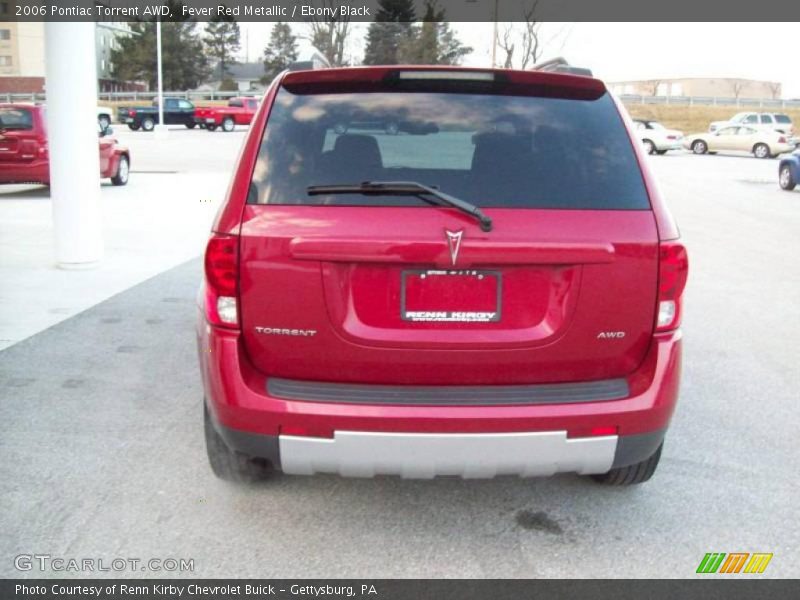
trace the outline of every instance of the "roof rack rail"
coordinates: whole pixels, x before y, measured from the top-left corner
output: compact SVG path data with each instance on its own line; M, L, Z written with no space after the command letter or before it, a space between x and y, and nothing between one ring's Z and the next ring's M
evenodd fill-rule
M533 65L532 70L551 72L564 73L592 77L593 75L591 69L571 66L564 57L555 57L555 58Z

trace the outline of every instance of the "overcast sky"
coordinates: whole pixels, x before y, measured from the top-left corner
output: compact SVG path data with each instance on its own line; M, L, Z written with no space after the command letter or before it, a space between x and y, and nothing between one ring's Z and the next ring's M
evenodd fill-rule
M800 98L800 69L798 65L798 41L800 30L795 23L547 23L542 25L542 37L545 43L542 59L562 55L574 64L591 68L596 76L607 81L680 77L738 77L782 82L784 98ZM492 22L475 23L452 23L462 41L475 49L465 60L463 64L473 66L489 66L491 62ZM259 60L273 23L242 23L243 31L249 30L249 60ZM357 62L363 57L363 39L368 23L354 24L355 32L348 52ZM305 25L297 23L294 27L298 35L305 35Z

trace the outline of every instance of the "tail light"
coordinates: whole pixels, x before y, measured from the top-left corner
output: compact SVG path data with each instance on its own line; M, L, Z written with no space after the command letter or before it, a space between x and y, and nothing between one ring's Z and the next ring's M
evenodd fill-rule
M682 296L688 278L688 257L685 247L679 242L672 241L670 242L661 242L659 250L659 279L658 308L656 326L656 332L662 332L674 330L680 325Z
M778 138L778 143L785 144L787 143L787 139L783 136L782 136Z
M207 320L212 324L225 327L234 328L238 326L238 237L229 235L214 234L209 240L207 245L204 264L205 268L205 307Z
M132 117L136 115L136 111L131 109L132 110L128 110L128 116Z
M678 136L674 135L669 135L668 134L667 139L672 140L677 140L678 138Z

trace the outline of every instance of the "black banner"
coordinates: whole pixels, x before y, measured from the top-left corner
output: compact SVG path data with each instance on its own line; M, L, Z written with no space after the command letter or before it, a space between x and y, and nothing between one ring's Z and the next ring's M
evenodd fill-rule
M779 600L799 597L800 586L795 580L762 580L710 575L707 579L689 580L379 580L291 580L287 579L257 580L214 579L206 580L120 580L82 579L0 580L0 599L5 600L17 599L40 600L262 600L341 599L345 598L387 600L411 598L418 600L516 600L546 598L565 599L618 600L628 598L655 600L687 600L695 598L706 600L753 600L764 598Z
M0 21L124 21L149 20L176 21L189 19L204 21L226 17L241 21L270 21L301 22L315 20L370 22L381 19L380 0L4 0L0 5ZM743 0L546 0L437 0L438 8L443 9L445 20L453 22L526 21L532 13L537 21L650 22L703 22L800 21L800 2L783 0L761 0L757 5ZM416 0L416 19L425 13L425 0Z

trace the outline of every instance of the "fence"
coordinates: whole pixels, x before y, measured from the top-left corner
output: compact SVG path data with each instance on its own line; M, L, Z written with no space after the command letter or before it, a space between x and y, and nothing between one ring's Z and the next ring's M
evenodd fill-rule
M670 96L655 96L623 94L619 96L624 104L638 104L696 106L716 106L757 109L789 109L793 108L800 109L800 100L763 99L712 97Z
M756 99L713 97L665 96L632 95L624 94L619 97L625 104L637 104L697 106L716 106L758 109L800 109L800 99L789 100L771 99ZM205 101L224 100L232 97L253 96L260 96L260 92L249 92L191 91L165 92L164 96L181 98L192 101ZM99 102L129 102L150 103L157 97L156 92L104 92L99 94ZM0 94L0 98L7 102L41 102L45 100L45 94L21 94L7 93Z

